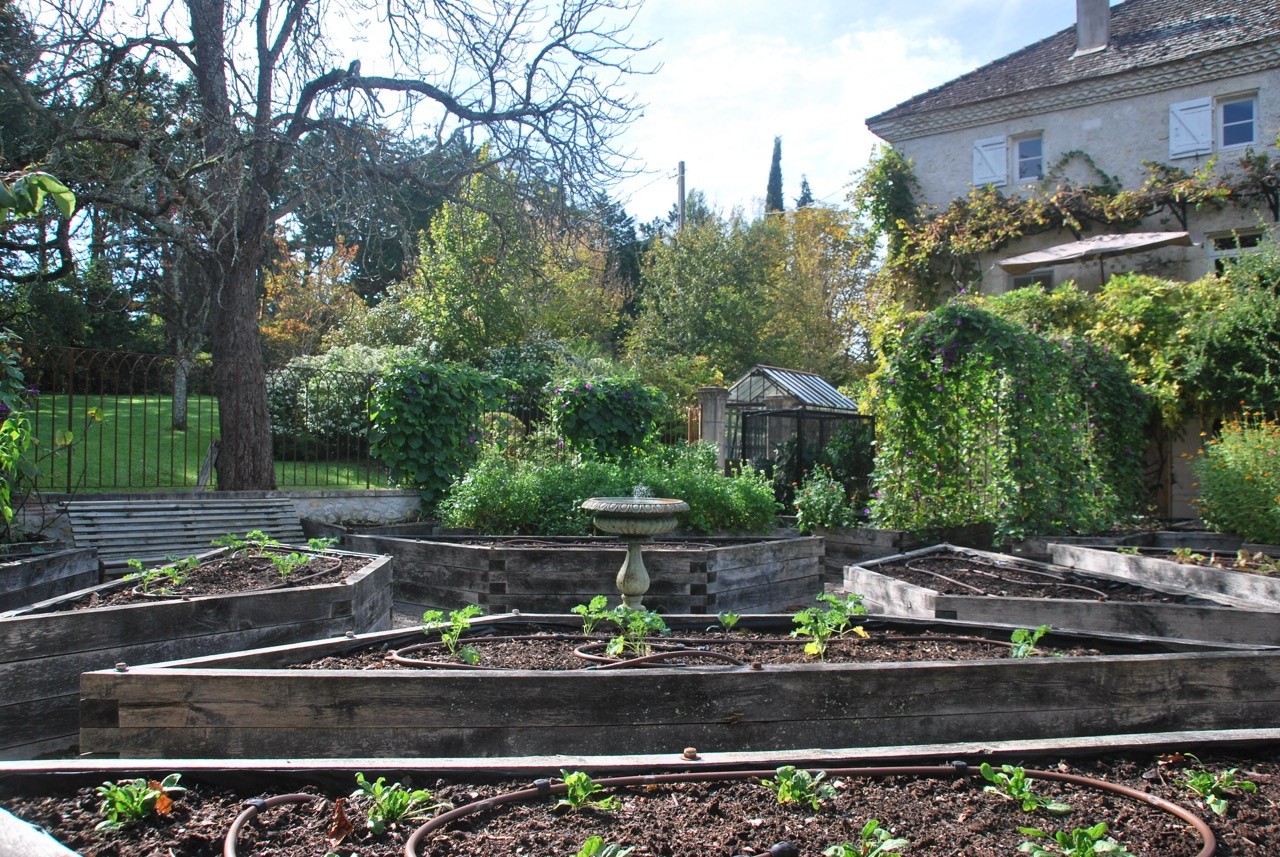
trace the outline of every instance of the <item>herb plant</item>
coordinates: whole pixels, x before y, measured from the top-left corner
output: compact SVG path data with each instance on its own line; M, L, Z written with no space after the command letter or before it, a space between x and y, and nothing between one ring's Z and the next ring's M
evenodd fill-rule
M361 772L356 774L357 788L349 797L367 799L369 803L366 826L374 835L382 835L391 826L403 819L420 819L447 805L434 802L432 793L423 789L408 789L398 782L387 785L385 776L370 783Z
M900 850L909 847L910 842L904 838L894 838L890 831L880 826L879 819L870 819L863 827L857 844L846 842L826 848L822 853L826 857L902 857Z
M607 607L608 601L605 595L598 595L593 597L587 605L580 604L570 609L572 612L582 617L583 626L582 630L585 635L590 635L594 633L598 625L602 622L611 620L613 616L612 611Z
M317 551L324 551L330 549L339 543L340 539L336 537L314 537L307 540L308 548Z
M1048 625L1042 625L1033 630L1020 628L1013 631L1009 640L1014 645L1010 651L1010 657L1016 659L1022 659L1030 657L1035 651L1035 646L1052 628Z
M606 843L601 836L590 836L583 844L577 853L575 857L626 857L632 853L635 847L624 847L611 843Z
M853 625L852 617L867 614L860 594L850 594L844 598L829 593L817 596L817 600L828 605L825 609L821 607L810 607L796 613L792 619L796 627L792 632L792 637L808 637L810 641L805 644L805 654L814 657L823 658L831 638L852 634L865 638L869 636L862 627Z
M982 776L989 784L984 787L983 792L995 794L1018 803L1024 812L1033 812L1042 809L1052 814L1060 815L1069 814L1073 810L1070 805L1042 797L1034 792L1024 768L1008 765L1002 765L1000 771L995 771L989 763L983 762L979 769Z
M164 582L155 591L161 594L168 594L174 588L180 586L186 581L187 572L198 565L199 561L193 557L182 559L171 559L166 565L145 569L141 560L134 558L127 559L126 563L133 571L125 575L125 580L140 580L140 590L145 594L153 593L152 586Z
M561 772L566 790L565 795L556 802L555 808L565 807L576 811L588 809L593 809L610 812L620 808L621 800L615 795L598 796L606 789L593 781L587 773L580 771L562 771Z
M606 653L615 658L629 653L634 656L643 656L653 652L647 638L653 635L667 634L669 630L665 622L659 614L644 608L632 609L619 604L612 613L612 621L618 626L618 634L607 643Z
M448 615L448 626L438 630L442 644L450 654L471 665L478 663L480 658L478 650L471 646L462 646L460 642L461 636L470 626L470 619L483 613L482 607L472 604L458 610L451 611ZM441 624L445 618L445 614L438 610L430 610L423 613L424 633L430 633L434 626Z
M739 614L727 611L721 611L716 615L722 629L727 632L732 632L739 622L741 618Z
M1197 757L1191 754L1184 754L1196 763L1196 767L1184 771L1184 784L1192 791L1201 797L1212 811L1219 816L1225 815L1229 807L1226 795L1233 790L1241 794L1257 792L1257 785L1249 781L1237 778L1237 768L1230 768L1220 774L1214 774L1203 767Z
M814 774L791 765L776 768L775 779L763 779L760 783L774 793L779 804L794 803L805 803L817 811L821 800L835 798L835 789L828 783L824 782L825 772Z
M174 797L184 794L186 789L178 784L180 773L168 774L162 781L151 781L141 778L106 783L96 788L96 792L102 799L100 810L106 818L96 826L96 830L116 830L131 822L142 820L153 814L168 815L172 806Z
M1136 857L1119 843L1105 835L1108 829L1106 824L1101 822L1088 828L1078 828L1069 832L1059 831L1051 834L1038 828L1018 827L1019 832L1034 838L1021 844L1018 850L1033 857Z

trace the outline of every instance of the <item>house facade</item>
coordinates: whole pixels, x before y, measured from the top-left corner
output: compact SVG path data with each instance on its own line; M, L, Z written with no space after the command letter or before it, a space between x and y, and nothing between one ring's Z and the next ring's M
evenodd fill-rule
M868 119L867 127L912 161L920 187L919 202L942 209L977 186L992 185L1006 195L1031 196L1065 183L1097 184L1100 171L1116 178L1124 189L1140 189L1148 172L1143 162L1156 162L1193 173L1209 164L1222 176L1240 175L1240 157L1261 153L1274 160L1280 125L1280 0L1128 0L1113 7L1105 0L1076 0L1078 24ZM1131 227L1096 227L1093 232L1187 231L1193 243L1109 259L1059 265L1013 275L998 267L997 261L1075 240L1066 230L1029 236L981 258L982 291L995 294L1035 282L1050 286L1071 279L1087 289L1116 271L1140 271L1179 280L1197 279L1221 260L1254 246L1264 233L1276 231L1280 202L1273 196L1238 200L1219 207L1166 206Z

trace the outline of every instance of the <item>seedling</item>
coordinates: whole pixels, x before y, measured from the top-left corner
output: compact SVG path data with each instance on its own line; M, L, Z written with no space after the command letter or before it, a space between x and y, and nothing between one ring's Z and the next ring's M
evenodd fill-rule
M1012 632L1010 639L1013 646L1010 652L1010 657L1016 659L1028 658L1035 653L1035 646L1052 628L1048 625L1042 625L1033 630L1019 628Z
M1008 765L1002 765L1000 771L995 771L989 763L983 762L979 769L982 776L990 784L984 787L983 792L995 794L1018 803L1024 812L1032 812L1042 809L1052 814L1063 815L1070 813L1073 809L1070 805L1044 798L1033 791L1024 768Z
M1237 553L1236 565L1240 569L1267 576L1280 574L1280 557L1273 557L1261 552L1251 553L1247 550L1241 548Z
M864 826L860 834L860 841L856 844L847 842L828 847L821 853L826 857L903 857L897 849L909 848L910 842L903 838L894 838L889 830L882 827L877 819L871 819Z
M618 625L618 634L606 644L606 653L613 658L629 653L636 656L643 656L653 652L647 638L653 635L664 635L669 633L668 626L658 613L643 608L633 609L623 605L619 605L612 611L611 620Z
M470 626L470 619L483 613L482 607L472 604L459 610L451 611L448 615L448 626L438 630L441 641L448 652L467 664L474 665L478 663L480 658L478 650L471 646L460 646L460 637ZM430 610L423 613L424 633L430 633L435 625L442 623L446 615L440 610Z
M386 777L381 777L371 783L359 772L355 777L358 787L349 797L368 799L369 803L366 826L374 835L381 835L397 822L404 819L420 819L429 815L435 810L449 806L433 801L433 795L425 789L410 790L398 782L386 786Z
M127 559L126 563L133 571L125 575L125 580L139 580L141 593L152 594L152 586L163 581L167 582L156 589L156 593L167 594L175 587L181 586L186 580L188 571L198 565L199 561L194 556L179 560L171 558L169 564L149 569L145 569L141 560L134 558Z
M317 537L308 539L307 543L309 548L316 551L324 551L329 549L339 543L340 539L335 537Z
M1136 546L1120 546L1115 548L1116 552L1125 555L1140 555L1140 548Z
M171 811L174 797L184 794L186 789L178 785L180 774L172 772L161 781L149 781L142 778L105 783L96 788L96 792L103 800L100 811L107 817L96 826L96 830L117 830L129 823L145 819L153 814L166 815Z
M215 546L228 548L233 552L239 552L246 549L260 555L264 553L267 547L279 546L280 542L261 530L252 530L240 536L230 533L213 540L211 544Z
M1033 857L1111 857L1135 857L1123 846L1105 835L1109 827L1101 822L1090 827L1075 829L1069 832L1059 831L1052 834L1036 828L1018 827L1019 832L1034 839L1021 843L1018 850Z
M741 618L739 614L734 613L727 611L721 611L716 615L722 629L726 632L732 632L739 622Z
M555 808L566 807L576 811L588 809L593 809L609 812L616 810L621 807L621 800L616 795L596 796L605 791L604 787L594 782L587 773L580 771L561 771L566 790L565 795L556 802Z
M570 609L572 612L582 617L584 635L592 635L601 622L612 620L613 614L608 607L608 598L603 595L597 595L586 605L580 604Z
M1225 815L1229 807L1226 795L1233 790L1241 794L1257 793L1257 785L1249 781L1236 778L1237 768L1232 768L1216 775L1204 768L1197 757L1191 754L1185 754L1187 758L1193 760L1197 766L1184 772L1184 784L1192 791L1201 797L1212 811L1219 816Z
M805 770L788 765L776 768L775 779L762 779L761 784L773 792L779 804L792 803L806 803L817 811L821 800L835 798L836 791L829 783L824 782L826 772L819 772L815 775Z
M281 579L285 581L294 570L310 561L312 557L295 551L287 554L271 553L264 553L263 556L270 560Z
M1195 552L1193 549L1185 547L1177 547L1172 549L1172 553L1175 559L1181 563L1190 563L1195 564L1205 562L1207 558L1202 554Z
M626 857L633 851L635 847L624 847L611 843L606 843L601 836L590 836L583 844L577 853L576 857Z
M862 595L851 594L842 599L832 594L818 595L817 600L828 605L826 609L813 607L797 612L792 619L797 628L791 632L793 637L810 637L804 648L806 656L824 658L831 638L851 633L864 638L869 636L862 627L853 625L852 617L866 614L866 609L862 604Z

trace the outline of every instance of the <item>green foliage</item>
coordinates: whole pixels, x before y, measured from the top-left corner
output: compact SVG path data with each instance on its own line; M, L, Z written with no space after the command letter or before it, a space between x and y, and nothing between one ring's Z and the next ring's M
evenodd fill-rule
M386 785L386 777L380 777L374 782L369 782L361 772L356 774L358 788L349 795L354 799L361 798L369 801L366 826L375 835L382 835L397 822L403 819L421 819L445 804L433 803L433 796L430 791L423 789L409 789L398 782Z
M1056 815L1063 815L1072 812L1072 807L1068 804L1045 798L1035 793L1027 776L1024 768L1010 765L1002 765L1000 771L995 771L989 763L983 762L980 767L980 773L989 784L983 787L983 792L995 794L1018 803L1024 812L1034 812L1041 809Z
M719 611L717 614L717 619L722 629L726 632L732 632L741 620L741 615L728 611Z
M42 171L0 174L0 223L15 219L23 219L36 216L47 199L53 202L63 217L70 217L75 209L76 197L68 188L52 176Z
M612 657L623 657L629 655L633 657L648 655L653 651L648 639L652 636L669 634L669 628L658 613L642 607L633 609L619 603L612 612L609 618L618 628L618 634L607 643L606 653Z
M389 469L392 483L416 487L428 507L434 506L456 479L476 460L481 438L479 426L481 415L492 408L503 391L500 380L465 366L449 364L407 364L395 367L374 386L371 437L373 455Z
M593 597L588 604L578 604L570 610L582 617L583 623L582 632L587 635L593 634L600 623L611 619L613 614L608 607L607 597L603 595L598 595Z
M1242 279L1229 268L1228 280L1231 284L1231 298L1210 308L1188 334L1185 381L1203 407L1231 412L1244 403L1268 413L1280 411L1280 261L1276 261L1274 270L1266 270L1270 283L1263 285L1230 282L1232 276ZM1272 250L1269 258L1280 259L1280 252Z
M474 528L485 534L584 535L591 533L591 516L580 508L583 501L596 496L630 496L636 484L646 484L655 495L686 500L691 510L680 517L680 527L707 533L719 531L765 532L773 523L776 508L771 488L759 473L748 468L728 478L716 469L714 448L706 444L664 448L623 460L606 460L572 451L553 438L537 433L520 444L503 450L487 445L478 462L452 488L436 511L446 526Z
M606 843L601 836L591 836L586 839L575 857L628 857L635 847L625 847L612 843Z
M1280 545L1280 421L1265 419L1253 414L1226 421L1217 437L1208 438L1192 464L1200 489L1196 506L1201 517L1213 530L1240 535L1248 541Z
M1257 792L1257 786L1253 782L1238 778L1236 768L1230 768L1217 775L1203 767L1198 757L1191 754L1185 755L1195 763L1195 767L1183 772L1183 781L1187 788L1201 797L1209 808L1219 816L1225 815L1229 807L1228 794L1233 791L1242 794L1252 794Z
M1040 625L1034 630L1022 628L1017 629L1012 632L1010 640L1013 646L1010 652L1010 657L1016 659L1028 658L1034 653L1036 644L1052 629L1049 625Z
M171 557L169 562L161 566L145 569L141 560L134 558L127 559L126 565L134 570L124 576L124 580L139 580L141 593L150 594L154 591L160 594L170 594L173 589L182 585L186 580L188 572L200 564L196 556L179 559Z
M96 825L96 830L117 830L132 822L140 821L154 814L168 814L173 799L185 793L186 789L178 784L181 774L171 773L160 781L151 781L141 778L105 783L94 790L102 799L99 812L107 817Z
M910 328L886 363L877 392L877 455L870 515L875 526L916 531L986 522L995 525L997 538L1022 536L1028 533L1096 532L1135 512L1143 491L1141 458L1147 401L1102 354L1080 343L1056 343L966 303L953 303L934 311Z
M858 173L850 198L859 216L866 218L876 233L886 238L890 255L896 256L901 249L906 231L918 220L918 209L915 196L919 189L912 163L891 146L882 145L873 155L866 168Z
M866 609L862 604L862 595L850 593L843 599L831 593L823 593L816 598L827 607L811 607L797 612L792 618L796 628L790 634L794 637L807 637L810 641L803 646L807 656L823 658L832 638L852 634L864 638L868 636L861 626L854 626L852 619L856 616L866 615Z
M450 654L471 665L477 664L480 658L478 650L470 646L462 646L460 642L462 635L470 626L470 619L483 614L483 609L477 605L471 604L459 610L449 611L447 626L439 627L446 617L442 610L429 610L423 613L424 633L438 632L442 643Z
M606 790L594 781L587 773L580 771L571 771L562 770L561 772L566 791L564 796L555 803L556 808L564 807L577 811L592 809L611 812L621 807L621 800L615 795L596 797Z
M19 463L32 444L31 424L27 416L22 412L27 391L24 376L19 364L18 339L12 332L0 328L0 527L7 536L13 519L12 488Z
M779 804L799 803L808 805L815 811L819 809L821 800L835 798L835 789L828 783L824 782L826 774L822 771L815 774L791 765L786 765L776 769L774 779L763 779L760 783L774 793Z
M803 531L812 533L816 527L841 527L853 524L856 517L847 497L843 486L826 467L819 467L807 473L795 493L794 504L797 514L797 526Z
M768 178L765 200L765 213L782 212L786 208L783 196L781 162L781 137L775 137L771 162Z
M1059 831L1051 834L1038 828L1018 827L1019 832L1034 838L1021 844L1018 850L1033 857L1136 857L1132 853L1106 835L1108 827L1102 822L1086 828L1078 828L1071 831Z
M641 383L633 377L568 378L554 389L550 405L552 424L569 446L575 449L593 452L601 456L619 456L638 452L654 439L658 416L665 405L660 392Z
M904 838L895 838L890 831L880 826L879 819L870 819L863 827L857 844L847 842L826 848L822 853L825 857L902 857L899 849L909 848L910 842Z

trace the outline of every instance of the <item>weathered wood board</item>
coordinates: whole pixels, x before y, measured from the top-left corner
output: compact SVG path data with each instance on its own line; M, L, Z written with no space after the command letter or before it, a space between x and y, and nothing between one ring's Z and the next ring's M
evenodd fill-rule
M1093 635L1087 637L1115 655L926 663L671 667L625 671L295 670L283 666L350 648L353 641L341 639L112 671L89 672L82 677L81 745L84 752L125 757L189 756L235 758L488 756L676 753L689 744L710 752L1115 735L1156 730L1266 728L1280 717L1280 651L1227 650ZM360 640L398 646L418 638L418 631L364 635ZM894 623L974 632L979 627L964 622ZM672 626L714 624L714 617L667 617ZM573 616L521 617L573 623ZM988 632L1007 641L1010 627Z
M1111 550L1068 544L1050 544L1052 563L1094 574L1107 574L1146 586L1157 585L1220 600L1226 599L1263 610L1280 611L1280 578L1177 562L1173 559L1140 555L1124 554Z
M78 733L79 679L81 672L128 664L212 654L346 633L390 628L392 559L370 556L368 565L340 583L76 610L55 612L57 605L132 583L113 582L0 614L0 721L0 758L27 758L37 753L74 745Z
M866 608L873 612L896 616L954 619L980 623L995 622L1033 628L1045 624L1057 628L1220 642L1280 646L1280 613L1246 608L1245 603L1219 594L1194 594L1157 582L1146 583L1090 570L1092 579L1137 585L1159 592L1183 595L1198 603L1125 602L1079 599L949 595L898 579L887 566L910 559L932 556L970 556L995 564L1038 571L1073 573L1073 569L1051 566L1026 559L945 545L941 545L845 567L844 589L863 595Z
M63 594L92 586L100 582L101 574L97 552L92 548L66 546L61 549L20 555L0 554L0 612L46 600Z
M528 612L563 612L600 594L617 597L615 579L625 555L625 547L615 539L537 539L538 545L513 545L510 539L477 537L410 538L364 534L349 536L343 543L357 550L396 557L395 596L397 608L416 613L428 608L454 608L473 602L493 613L516 609ZM822 590L822 539L809 537L780 539L697 539L694 545L662 548L660 544L644 549L644 560L651 582L643 604L664 613L703 613L783 610L806 605Z

